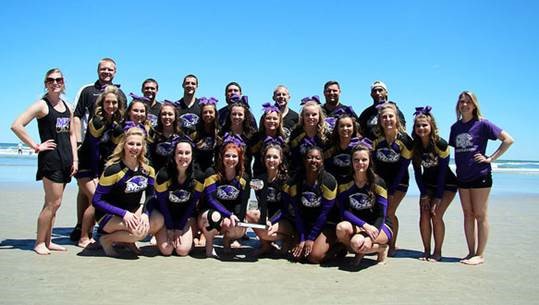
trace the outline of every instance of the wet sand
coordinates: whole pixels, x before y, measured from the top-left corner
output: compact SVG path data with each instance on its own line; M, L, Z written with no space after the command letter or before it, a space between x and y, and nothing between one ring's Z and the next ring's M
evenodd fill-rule
M32 251L35 235L36 221L42 202L43 193L40 183L6 183L0 186L2 208L0 212L0 275L2 283L0 290L0 304L248 304L538 304L539 293L534 282L539 275L539 261L534 249L539 238L539 231L536 223L539 218L539 195L492 196L490 200L490 216L491 232L486 254L486 263L478 266L467 266L459 263L459 258L467 254L463 232L462 213L457 195L446 214L446 238L443 251L444 260L438 263L424 262L417 259L423 251L418 229L418 200L416 196L405 198L397 213L401 224L398 243L400 251L383 266L375 265L374 257L367 257L358 268L348 266L351 255L343 262L328 263L322 266L292 263L284 259L261 258L256 261L241 258L229 261L201 258L202 250L189 257L162 257L147 243L141 243L143 255L138 257L128 256L124 259L104 258L102 251L83 251L69 242L68 236L75 222L76 185L72 183L68 187L54 227L54 241L67 247L67 252L56 252L48 256L39 256ZM246 244L257 243L253 239Z

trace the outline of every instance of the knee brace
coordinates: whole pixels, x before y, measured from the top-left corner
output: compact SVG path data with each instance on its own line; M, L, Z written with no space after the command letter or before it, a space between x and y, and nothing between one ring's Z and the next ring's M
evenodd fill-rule
M219 230L221 229L221 225L220 225L222 218L221 214L217 211L212 209L210 209L207 214L208 226L206 226L206 230L209 231L213 230L211 229L215 229Z

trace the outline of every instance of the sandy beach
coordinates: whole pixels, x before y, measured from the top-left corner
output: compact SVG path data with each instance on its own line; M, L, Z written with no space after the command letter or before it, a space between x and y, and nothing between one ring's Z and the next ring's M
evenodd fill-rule
M283 259L262 258L255 261L242 260L226 261L200 258L199 253L189 257L162 257L146 243L141 243L144 255L125 259L104 258L101 251L85 252L71 244L67 236L75 222L75 207L76 185L72 182L68 187L54 227L54 241L67 246L68 251L47 256L37 256L32 250L35 235L36 221L43 195L41 184L37 183L4 183L0 188L2 207L0 214L0 275L2 283L0 290L0 304L262 304L539 304L539 293L534 282L539 273L538 267L539 261L533 248L538 240L539 230L535 223L539 217L539 195L493 195L490 200L490 217L491 231L485 264L478 266L468 266L458 263L459 258L467 254L463 233L460 203L457 196L446 213L446 239L444 245L444 261L437 263L424 262L417 259L423 250L417 224L418 217L417 196L409 196L402 202L397 214L401 224L398 246L401 250L383 266L374 265L373 257L367 257L359 267L350 268L346 260L342 263L330 263L322 266L292 263Z

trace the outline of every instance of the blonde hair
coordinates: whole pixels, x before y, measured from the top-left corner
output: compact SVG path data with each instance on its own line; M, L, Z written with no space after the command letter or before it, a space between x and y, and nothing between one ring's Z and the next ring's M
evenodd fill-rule
M473 117L478 120L482 119L482 115L480 109L478 100L476 96L473 92L469 91L464 91L459 94L459 95L456 106L456 112L457 120L459 120L463 117L459 110L459 105L460 101L463 96L467 96L470 100L474 106L475 109L473 111Z
M303 118L306 106L314 106L318 109L319 119L317 129L317 135L321 140L324 144L327 140L327 135L329 132L329 130L325 120L326 117L321 108L320 104L313 100L306 102L303 106L300 115L298 125L302 127L303 129L304 125L304 121Z
M400 119L396 106L392 103L386 102L387 103L380 104L378 107L378 114L377 131L379 136L383 136L385 135L384 130L381 124L381 115L385 110L389 109L393 111L395 117L397 130L400 133L404 133L406 132L404 127Z
M139 164L143 169L144 171L149 172L150 170L149 160L146 157L146 151L147 153L145 134L143 130L138 127L132 127L127 130L121 137L119 142L116 146L114 150L106 164L106 166L110 166L110 165L118 162L124 158L125 149L124 147L128 137L131 136L140 136L142 140L142 149L137 158Z

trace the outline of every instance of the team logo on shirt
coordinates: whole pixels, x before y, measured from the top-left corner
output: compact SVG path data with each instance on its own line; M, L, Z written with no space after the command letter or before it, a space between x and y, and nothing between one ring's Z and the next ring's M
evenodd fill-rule
M374 205L374 199L373 197L363 193L357 193L349 196L350 207L355 210L360 210L369 209L373 207Z
M182 204L180 203L185 203L189 201L191 197L190 192L180 189L181 190L171 191L170 190L169 194L168 198L170 202L175 203Z
M303 192L301 196L301 202L303 206L311 208L318 207L320 206L321 202L321 198L316 194L312 192Z
M155 149L156 154L160 155L161 156L170 156L173 152L175 147L174 146L172 142L168 141L164 142L162 142L157 144L156 147L156 151Z
M334 156L333 159L333 164L337 167L350 167L351 165L351 156L350 154L342 153L344 154L339 154Z
M215 143L214 138L212 137L206 137L201 141L197 142L197 148L202 151L210 151L214 149Z
M240 190L235 187L231 185L222 185L217 187L217 193L216 195L218 199L223 200L235 200L239 197L240 191Z
M267 190L267 194L266 201L271 203L280 202L281 200L281 193L276 189L272 187L268 187Z
M158 116L154 115L155 114L148 113L147 118L150 122L152 127L156 127L157 125L158 120Z
M146 177L138 175L130 178L126 183L125 193L134 193L139 192L146 189L148 184L148 180L147 177Z
M468 133L462 133L458 135L457 135L455 139L456 149L461 152L464 151L472 151L474 150L473 145L474 147L473 141L472 143L473 137Z
M400 158L400 154L396 152L393 149L389 148L385 148L383 147L376 150L376 159L377 159L382 162L389 163L394 163L398 162Z
M199 122L199 116L195 114L191 113L186 113L180 116L181 122L182 127L186 129L195 129L196 124Z
M70 118L62 117L56 119L56 132L59 133L65 133L69 132L70 128Z
M371 128L371 129L375 127L377 125L378 121L378 117L376 115L374 116L367 122L367 126Z
M438 160L437 156L433 153L424 153L422 154L422 158L421 165L425 168L432 168L438 166Z

